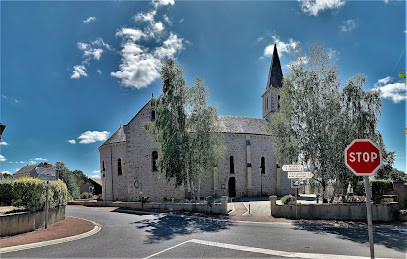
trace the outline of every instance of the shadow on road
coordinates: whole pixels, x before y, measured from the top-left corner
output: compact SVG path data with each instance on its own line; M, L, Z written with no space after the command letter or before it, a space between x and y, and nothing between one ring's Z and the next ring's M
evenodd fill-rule
M339 238L359 243L369 243L368 235L367 224L361 223L334 222L324 223L317 223L313 224L308 222L300 221L294 222L294 229L310 231L319 234L336 234ZM374 243L383 245L387 247L401 251L407 251L407 230L405 226L387 224L385 225L374 225Z
M147 219L131 223L131 224L135 224L138 229L142 229L150 234L147 238L147 243L153 243L160 242L164 240L168 240L180 235L189 235L194 233L205 232L216 232L227 229L235 224L235 223L225 220L221 220L208 216L199 216L179 215L175 215L167 214L165 215L161 215L157 218L151 219Z

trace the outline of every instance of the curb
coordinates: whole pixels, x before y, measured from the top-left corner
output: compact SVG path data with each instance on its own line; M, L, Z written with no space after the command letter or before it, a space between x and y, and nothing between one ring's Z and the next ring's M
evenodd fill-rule
M80 219L88 221L94 224L95 225L93 229L85 233L80 234L73 236L57 239L39 242L27 244L8 247L4 248L0 248L0 254L1 254L18 251L35 248L52 245L68 242L72 241L77 240L91 236L97 233L101 230L102 226L102 225L96 222L86 219L75 217L74 218Z

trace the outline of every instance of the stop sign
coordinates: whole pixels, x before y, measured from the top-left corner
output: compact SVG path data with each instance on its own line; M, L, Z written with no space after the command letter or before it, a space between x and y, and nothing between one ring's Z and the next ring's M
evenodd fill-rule
M356 175L361 176L368 176L372 175L380 168L382 164L382 160L381 151L373 142L368 139L357 139L347 146L344 153L345 155L345 163L348 168Z

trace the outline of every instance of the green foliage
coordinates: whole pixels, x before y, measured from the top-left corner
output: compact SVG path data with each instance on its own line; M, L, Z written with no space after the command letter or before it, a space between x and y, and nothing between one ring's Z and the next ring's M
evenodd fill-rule
M93 198L93 194L87 192L83 192L80 196L81 199L86 199Z
M97 197L97 201L103 201L103 197L102 194L99 194Z
M212 196L208 196L206 199L208 203L209 206L212 206L214 203L215 199L216 198Z
M72 198L75 199L79 198L80 194L80 188L81 184L83 184L86 179L86 177L83 173L82 171L78 170L71 171L65 164L63 161L60 161L56 162L54 167L59 173L59 178L66 184L69 193Z
M391 180L396 182L398 181L402 181L406 183L407 183L407 174L403 171L399 170L395 168L391 168L391 170L385 170L381 171L379 170L377 174L375 176L376 179L387 180Z
M12 202L13 195L12 188L13 183L12 180L8 179L6 180L0 180L0 206L10 206Z
M7 173L1 173L0 171L0 180L7 179L13 179L13 176L11 174Z
M36 211L45 209L46 195L46 181L40 181L42 180L27 177L23 177L14 181L13 186L13 206L22 206L31 211ZM58 180L59 181L50 181L51 187L49 187L49 208L54 208L59 206L63 206L67 204L67 190L66 186L62 181Z
M283 197L282 197L280 201L283 203L281 204L286 204L290 201L291 201L295 200L293 196L290 194L291 195L287 195Z

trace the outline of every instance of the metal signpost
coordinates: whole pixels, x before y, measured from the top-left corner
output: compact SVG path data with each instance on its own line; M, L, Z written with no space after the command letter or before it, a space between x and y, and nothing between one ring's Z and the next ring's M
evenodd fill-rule
M45 183L46 189L46 208L45 225L45 229L47 229L48 223L48 219L49 203L49 187L53 185L48 183L50 182L48 180L46 184Z
M296 216L296 220L298 217L297 210L297 206L298 202L297 204L298 194L298 190L303 184L303 182L299 179L291 179L291 188L295 188L296 189L296 193L295 200L296 201L295 206Z
M371 196L370 189L369 176L373 175L382 165L382 157L380 148L374 143L368 139L355 139L352 143L347 146L344 152L345 158L345 164L355 175L364 177L366 196L367 217L368 225L368 232L370 247L370 252L371 258L374 258L373 226L372 223Z
M283 165L282 168L283 171L289 171L288 174L288 179L291 179L291 188L295 188L296 189L295 202L296 220L298 218L297 215L297 207L298 201L297 203L298 197L298 190L303 184L303 182L299 179L302 178L308 179L313 177L313 176L312 172L303 172L304 168L303 165L293 164L290 165Z

